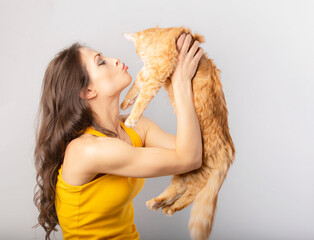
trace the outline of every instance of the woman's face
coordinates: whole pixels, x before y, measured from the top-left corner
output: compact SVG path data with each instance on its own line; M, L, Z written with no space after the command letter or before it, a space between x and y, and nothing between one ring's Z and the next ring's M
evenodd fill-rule
M123 65L119 59L108 57L103 56L100 52L95 51L87 47L81 47L80 49L81 57L84 63L89 74L91 80L91 84L88 88L89 90L87 93L91 92L93 97L97 92L97 97L101 99L117 95L132 82L132 76L128 73L126 69L123 71Z

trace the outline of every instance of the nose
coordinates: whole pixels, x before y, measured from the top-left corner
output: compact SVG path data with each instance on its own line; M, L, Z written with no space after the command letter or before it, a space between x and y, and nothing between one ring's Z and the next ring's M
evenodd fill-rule
M120 60L118 59L114 60L116 61L116 65L117 67L120 63Z

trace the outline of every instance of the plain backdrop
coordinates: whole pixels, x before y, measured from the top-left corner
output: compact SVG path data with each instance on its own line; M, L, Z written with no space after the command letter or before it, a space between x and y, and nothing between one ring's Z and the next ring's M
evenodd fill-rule
M35 145L35 117L38 106L42 81L45 69L50 60L62 49L77 41L84 43L110 57L117 57L129 66L128 70L134 80L143 63L137 55L134 46L122 36L122 32L135 32L154 27L190 27L193 33L203 34L206 42L200 45L221 71L221 79L229 113L229 126L236 150L236 158L220 190L211 239L255 239L314 239L314 123L314 71L314 1L271 0L213 1L165 1L106 1L58 0L6 1L0 0L0 65L1 69L0 94L1 127L0 170L0 239L44 239L43 228L33 229L39 213L33 202L35 177L33 153ZM145 202L161 193L170 183L172 176L147 178L144 187L134 200L135 222L142 240L189 240L188 222L192 205L170 217L146 208ZM144 114L169 133L176 134L176 118L166 93L163 88L150 103ZM54 239L63 239L59 226ZM121 93L121 103L129 87ZM130 113L130 108L120 113Z

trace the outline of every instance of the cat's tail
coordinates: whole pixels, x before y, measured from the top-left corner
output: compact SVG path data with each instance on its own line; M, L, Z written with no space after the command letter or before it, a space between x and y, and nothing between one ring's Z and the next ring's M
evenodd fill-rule
M204 188L197 194L192 206L191 210L191 214L189 222L189 229L190 235L193 240L207 240L212 230L213 222L215 214L218 193L225 178L229 168L229 164L226 162L218 168L214 168L210 170L210 175Z

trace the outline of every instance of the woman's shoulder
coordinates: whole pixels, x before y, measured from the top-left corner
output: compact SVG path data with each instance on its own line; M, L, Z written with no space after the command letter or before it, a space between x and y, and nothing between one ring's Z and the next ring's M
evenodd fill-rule
M67 146L64 155L63 164L63 168L62 177L66 183L77 186L82 185L90 181L95 177L96 173L87 172L83 166L85 161L89 159L84 159L84 152L87 146L91 143L97 139L90 136L86 136L90 134L84 134L72 140Z

